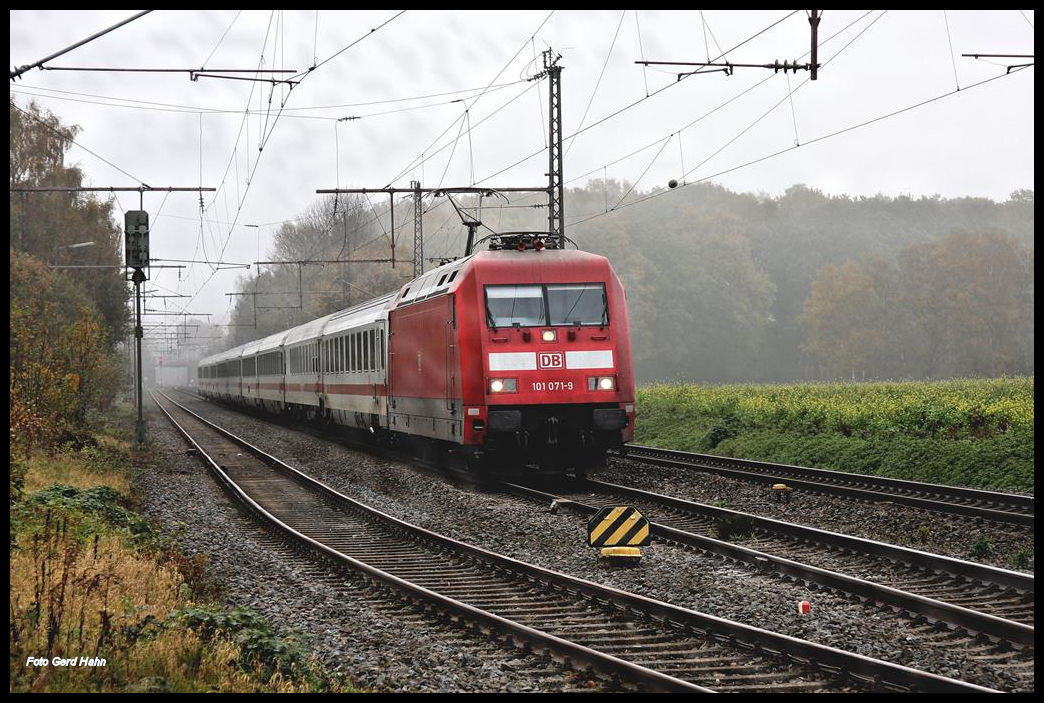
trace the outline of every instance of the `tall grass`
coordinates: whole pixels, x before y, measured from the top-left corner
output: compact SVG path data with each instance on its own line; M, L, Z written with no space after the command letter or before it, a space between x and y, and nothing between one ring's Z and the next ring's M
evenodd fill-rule
M68 449L49 455L38 454L29 459L12 455L12 484L10 522L10 691L15 692L245 692L352 691L350 685L330 676L308 659L298 643L275 632L259 615L243 610L230 611L198 601L213 595L205 579L205 559L184 557L141 516L127 508L134 467L125 441L101 437L79 451ZM27 665L29 657L43 660L93 658L105 659L104 666Z
M40 530L34 530L26 545L11 552L10 569L11 690L36 692L109 691L160 689L186 691L211 690L255 690L249 673L226 664L236 659L236 646L227 640L208 647L195 632L161 627L165 617L179 606L180 574L150 558L138 556L124 547L118 537L97 535L87 541L78 537L69 516L59 516L48 510ZM105 667L26 666L29 656L48 659L91 657L105 658Z
M28 470L23 488L27 492L35 492L53 485L68 485L80 488L103 485L108 486L124 495L130 495L134 469L129 459L130 443L107 437L100 437L96 446L89 446L77 452L70 449L59 450L51 454L39 453L23 460Z

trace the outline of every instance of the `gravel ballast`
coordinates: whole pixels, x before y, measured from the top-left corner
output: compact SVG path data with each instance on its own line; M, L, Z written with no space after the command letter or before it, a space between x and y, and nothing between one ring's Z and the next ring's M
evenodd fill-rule
M331 573L331 568L299 554L243 516L233 501L219 488L199 458L188 454L185 440L150 402L148 434L158 461L137 482L143 513L175 536L186 555L206 554L210 579L223 591L227 607L244 606L262 613L283 632L299 636L329 670L345 674L361 689L392 692L549 692L565 690L604 690L604 683L566 669L539 655L530 655L443 623L390 595L374 599L375 589L362 578Z
M842 533L1027 573L1033 573L1034 532L1032 528L975 517L947 514L894 503L874 503L846 499L828 494L814 494L792 491L786 504L779 502L767 486L694 470L653 465L627 459L611 459L606 469L593 477L607 482L625 484L653 492L775 519ZM1029 563L1019 565L1017 557L1020 550Z
M938 633L934 643L918 639L918 625L882 609L853 602L831 592L807 587L756 570L666 544L654 544L644 550L641 568L616 570L598 566L593 550L586 546L585 518L566 514L551 514L547 508L471 488L459 488L431 473L363 453L180 394L176 399L294 466L350 496L410 522L511 557L699 611L935 673L1009 691L1031 691L1033 687L1032 661L1027 666L997 667L969 652L952 633ZM416 657L415 637L407 630L401 652L393 646L381 649L385 657L407 657L411 664L376 664L372 656L363 655L357 679L367 686L378 670L386 676L382 689L423 690L409 673ZM192 492L216 493L215 504L206 510L231 512L228 501L203 473L197 460L192 459L193 479L183 482L189 503L198 499ZM268 599L256 592L253 573L244 570L229 585L230 599L242 591L252 594L254 608ZM327 616L327 607L311 605L305 620L277 609L277 619L313 633L325 631L309 625L308 617ZM184 509L165 507L174 498L152 498L153 515L186 521ZM245 558L217 544L211 558L218 570ZM398 628L374 619L355 629L370 635ZM279 563L279 557L268 555L273 562L264 575L300 568ZM466 686L449 690L503 690L494 682L484 689L470 676ZM300 575L290 583L304 591L322 587ZM798 616L797 603L803 599L812 603L812 613ZM324 637L316 637L316 650L329 651L333 644ZM174 437L165 443L174 451L184 451L182 439ZM290 585L284 576L268 586L278 591ZM209 524L210 516L199 515L194 524ZM335 641L342 625L328 626ZM208 551L206 543L196 543L194 549ZM613 481L611 466L603 476ZM157 421L150 429L159 438ZM340 652L351 650L338 643Z

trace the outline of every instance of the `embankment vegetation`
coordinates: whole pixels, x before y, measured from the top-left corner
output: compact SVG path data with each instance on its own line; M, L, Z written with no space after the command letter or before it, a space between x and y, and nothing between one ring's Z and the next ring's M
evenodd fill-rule
M637 443L721 455L945 484L1026 493L1034 493L1034 444L1033 377L917 382L705 386L674 384L654 384L638 388Z

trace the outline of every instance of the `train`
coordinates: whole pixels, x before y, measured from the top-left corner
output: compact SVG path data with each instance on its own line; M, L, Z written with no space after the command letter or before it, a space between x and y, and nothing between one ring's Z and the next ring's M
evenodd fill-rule
M562 246L541 233L505 233L489 238L489 247L433 269L388 294L202 359L198 365L197 392L206 398L343 427L382 441L434 447L476 471L506 473L531 471L582 474L603 464L608 451L620 449L634 437L635 404L630 329L624 288L606 257Z

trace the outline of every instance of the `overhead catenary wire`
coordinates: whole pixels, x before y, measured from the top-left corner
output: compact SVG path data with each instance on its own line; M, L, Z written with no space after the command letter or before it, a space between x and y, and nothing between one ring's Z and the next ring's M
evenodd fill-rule
M615 206L609 210L616 209L637 186L648 172L662 153L670 141L675 135L671 134L662 140L660 148L648 164L645 169L641 174L621 196Z
M790 79L789 75L785 75L787 86L787 95L789 99L791 111L794 134L794 144L799 146L800 142L798 131L796 116L796 111L793 98L794 91L791 87Z
M267 137L265 130L261 130L258 136L259 141L258 152L258 156L250 170L250 174L247 179L247 192L253 181L253 177L260 163L260 156L268 139L274 131L275 124L281 114L281 110L272 125L271 129L267 130ZM246 192L240 196L237 192L237 199L238 203L235 215L230 226L224 242L218 255L218 259L223 258L224 254L238 218L246 199ZM197 291L193 298L201 292L217 272L217 269L213 269L210 276L204 282ZM268 38L272 28L272 21L274 14L273 12L270 16L268 28L263 46L267 46ZM249 126L247 118L247 112L241 125L240 136L243 132L243 125L246 124L247 138L249 143ZM264 62L264 49L262 51L260 62ZM253 95L253 87L250 96L248 96L248 105ZM271 95L270 93L269 104L269 108L271 104ZM233 159L235 159L235 150L234 148ZM238 172L238 160L236 166ZM239 138L237 135L237 146Z
M23 84L11 91L14 93L60 100L113 107L163 112L250 115L252 111L176 104L68 91L39 86ZM471 93L482 90L478 87L410 97L334 105L321 105L283 108L285 114L297 111L326 110L361 107L389 104ZM317 115L284 114L284 119L323 120L332 121L359 120L439 107L460 102L460 98L406 107L366 113L344 117ZM492 93L527 81L521 80L492 86L487 92ZM59 97L63 95L81 97Z
M201 67L205 67L223 42L228 33L239 18L243 10L239 10L228 25L207 57L201 64Z
M729 105L772 79L774 75L768 75L740 92L687 123L676 131L679 135ZM663 136L618 158L569 180L569 183L585 178L607 166L612 166L655 146L659 145ZM872 9L857 18L822 42L824 46L837 37L871 14ZM884 12L879 16L836 53L835 57L842 52L883 16ZM683 166L682 180L692 170L686 171Z
M1027 67L1021 67L1009 73L1001 74L966 86L960 90L953 90L891 112L811 139L800 145L794 145L762 156L692 181L685 185L690 185L709 180L776 157L799 148L806 147L818 142L841 135L918 108L960 93L966 93L972 89L1015 74ZM659 190L621 206L618 210L633 206L673 191ZM608 213L596 213L568 223L573 226L604 216Z
M322 61L310 67L304 72L297 74L302 77L324 65L351 48L397 19L407 11L403 9L387 20L376 27L372 28L366 33L339 50Z
M515 60L518 56L555 13L553 9L524 42L520 47L483 90L470 104L465 104L466 109L472 109L478 102L496 82L503 73ZM417 157L394 177L390 179L387 184L389 186L414 168L417 162ZM432 144L432 146L447 132L452 128L452 124L457 124L455 119ZM430 153L431 146L421 152L422 159L428 151ZM485 119L478 123L480 125ZM508 104L514 100L513 98Z
M150 73L188 73L191 81L195 81L199 78L210 78L232 80L264 82L275 84L296 84L296 81L270 78L242 77L217 74L222 73L295 73L291 70L263 69L210 69L206 72L196 68L141 68L119 67L84 67L63 66L59 67L42 67L42 70L53 71L88 72Z
M247 191L254 180L254 175L260 163L261 155L282 115L287 99L295 86L291 85L286 97L280 101L280 109L273 119L271 127L259 137L258 157L255 161L247 181ZM359 38L350 44L300 75L302 81L316 69L340 55L391 22L406 11L401 11L388 20ZM228 232L217 258L222 259L235 225L236 224L245 202L246 195L245 192L239 200L235 215L232 219L233 224L229 226ZM216 269L200 286L193 295L188 304L192 302L206 287L216 274ZM263 46L267 46L268 35L272 25L272 15L270 15L268 30L266 30L266 37ZM263 50L260 61L264 61L264 52ZM229 171L226 166L226 176ZM247 99L249 105L250 97ZM252 87L251 98L253 93Z
M953 50L952 39L946 10L942 10L949 48L949 56L951 61L955 82L956 89L960 91L960 86L956 66L956 58Z
M463 114L455 120L447 128L428 148L421 152L420 160L416 159L405 169L388 181L386 185L390 187L393 183L406 175L411 170L419 165L421 166L433 157L448 148L454 148L456 140L464 132L458 132L458 136L452 141L446 143L432 151L432 147L459 121L463 119ZM476 129L492 118L538 85L534 82L492 112L488 114L474 124L471 129Z
M593 123L571 134L564 137L564 139L571 139L583 132L590 130L618 116L644 102L655 97L677 85L681 84L684 80L680 79L677 81L669 84L640 99L634 101L616 110ZM543 149L528 155L506 167L476 182L476 185L500 175L543 153ZM734 46L728 51L733 51L768 31L798 12L793 11ZM655 143L660 143L657 139Z
M642 41L641 32L638 15L638 10L634 10L636 34L640 54L643 60L645 59L644 46ZM648 78L648 71L646 66L643 70L643 77L646 97L649 97Z
M603 62L602 67L583 114L579 123L578 127L582 128L585 121L596 96L610 59L622 26L627 10L622 11L622 12L610 45ZM567 157L575 141L575 136L570 139L563 158Z
M687 185L686 178L691 174L727 148L779 107L784 101L791 99L794 92L802 87L812 79L809 78L802 82L798 87L788 91L788 93L724 144L700 162L690 169L683 171L681 181ZM883 11L878 16L835 53L822 67L825 68L882 18L887 11ZM869 11L822 42L825 45L871 13ZM767 76L749 89L748 91L767 82L773 76ZM645 199L645 197L628 204L632 205ZM801 144L795 139L795 148ZM696 122L694 122L686 126L684 130ZM699 179L695 182L707 179ZM618 208L614 207L611 211Z

